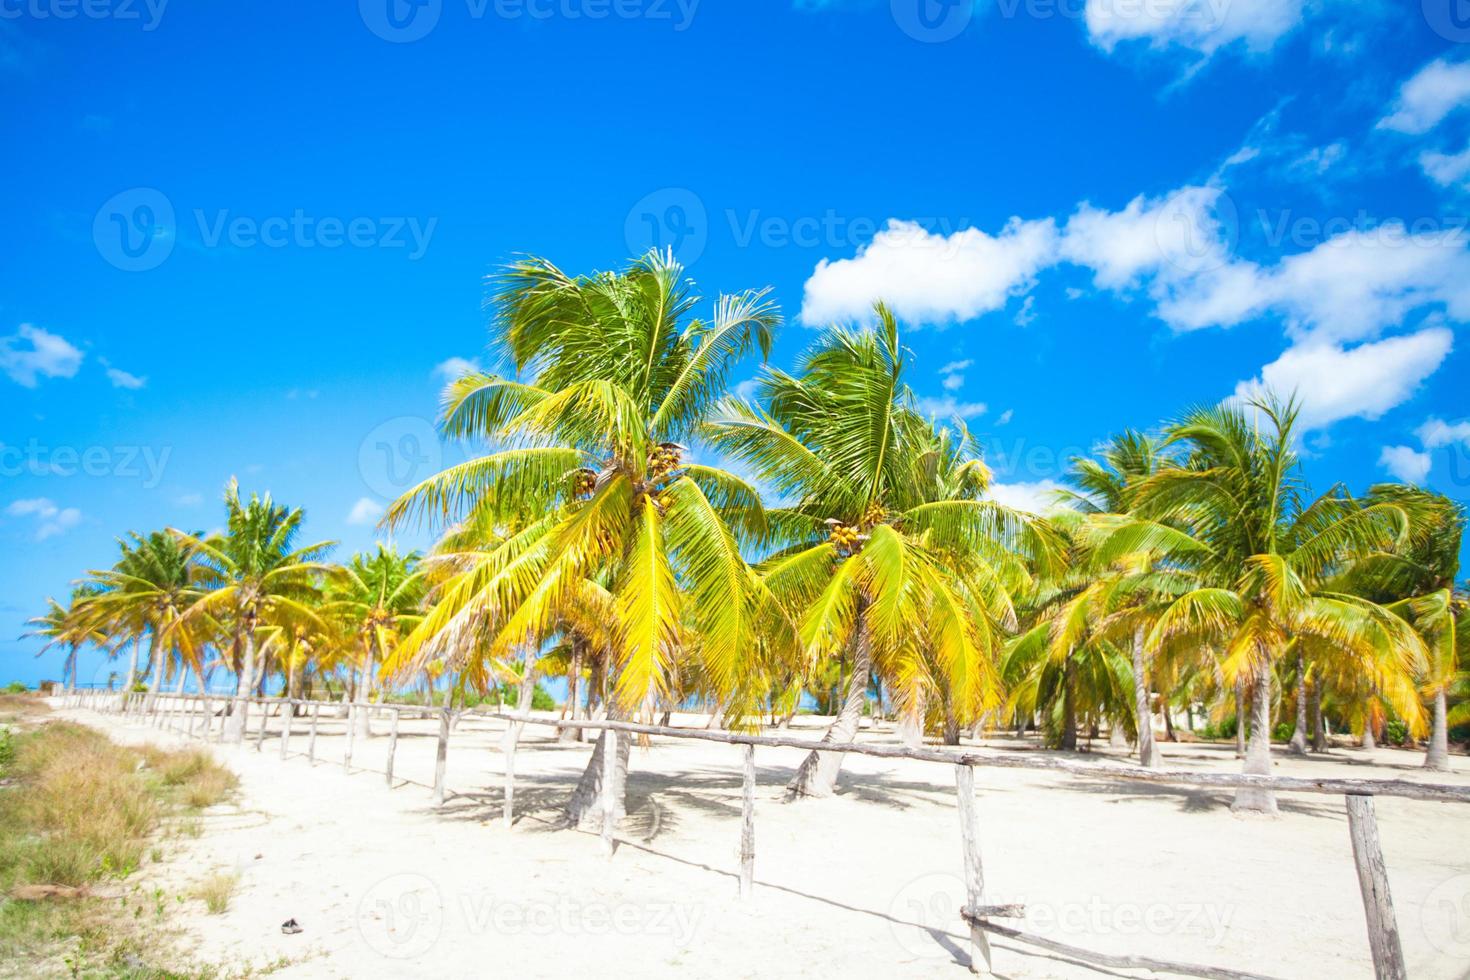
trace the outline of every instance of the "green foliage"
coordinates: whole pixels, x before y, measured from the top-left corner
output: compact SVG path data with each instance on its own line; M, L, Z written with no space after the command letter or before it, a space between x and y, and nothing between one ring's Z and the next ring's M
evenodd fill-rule
M10 694L24 694L29 690L23 682L15 681L6 686L4 692Z
M1384 726L1385 740L1392 745L1404 746L1409 740L1409 732L1408 727L1403 721L1396 719L1389 719Z
M15 753L15 739L13 731L8 727L0 727L0 776L4 776L14 761Z
M1225 718L1218 725L1208 722L1197 727L1194 733L1198 739L1211 741L1216 740L1229 740L1235 737L1237 729L1237 719L1233 715Z
M542 711L555 710L558 706L555 700L538 684L533 688L531 710ZM519 698L519 688L508 683L503 683L500 687L500 702L507 707L517 707Z
M1284 743L1289 742L1294 733L1294 726L1288 722L1283 722L1276 725L1272 731L1272 741L1280 743Z

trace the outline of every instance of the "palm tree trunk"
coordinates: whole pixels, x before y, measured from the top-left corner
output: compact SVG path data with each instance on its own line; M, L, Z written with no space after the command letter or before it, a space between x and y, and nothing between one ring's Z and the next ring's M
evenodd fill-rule
M1074 662L1069 654L1063 665L1063 715L1059 743L1060 750L1075 751L1077 747L1077 722L1074 692Z
M899 731L903 745L909 748L918 748L923 747L925 710L925 691L921 688L915 695L913 701L904 711L900 722Z
M1165 740L1171 743L1177 743L1178 739L1173 725L1171 707L1169 701L1161 695L1160 700L1160 705L1164 723L1165 731Z
M227 720L225 731L225 740L236 744L243 743L247 723L248 699L250 697L255 669L255 639L253 627L247 623L242 629L243 658L237 680L237 689L232 712Z
M67 688L68 692L75 691L77 684L77 670L78 666L77 647L74 645L70 647L68 657L64 664L64 676L68 678L67 683Z
M1310 685L1310 697L1312 737L1312 750L1316 753L1325 753L1327 749L1326 729L1325 720L1322 710L1322 686L1320 677Z
M1140 627L1135 630L1133 641L1132 656L1137 734L1141 765L1157 769L1162 763L1161 755L1154 741L1147 680L1144 662L1144 629Z
M569 825L591 831L601 830L604 811L600 803L602 789L603 769L607 732L603 731L596 741L593 754L564 810L564 815ZM632 736L624 733L617 738L613 793L615 819L621 819L626 813L626 794L627 774ZM617 720L622 713L616 710L614 702L608 701L608 720Z
M563 711L563 716L574 722L578 720L578 699L582 657L582 640L574 634L571 639L571 654L567 677L568 692L566 705ZM560 728L558 732L558 742L573 743L582 741L581 728Z
M1272 766L1270 752L1271 672L1269 663L1257 664L1252 701L1252 716L1250 738L1242 770L1245 774L1270 775ZM1274 792L1243 787L1237 791L1232 808L1233 812L1247 812L1275 814L1277 810Z
M153 671L148 694L145 703L145 711L151 712L153 710L162 687L164 679L164 671L167 659L166 651L155 633L152 640L152 649Z
M1288 747L1290 754L1301 756L1306 755L1308 734L1308 709L1306 691L1306 668L1304 655L1299 649L1297 659L1296 710L1294 731Z
M136 681L138 670L138 662L141 644L141 635L135 639L131 649L128 671L120 702L121 706L125 708L131 698Z
M1444 686L1440 685L1437 689L1435 695L1432 728L1424 767L1431 770L1444 772L1450 770L1448 750L1447 715L1447 700Z
M366 704L371 700L375 661L375 646L372 640L368 640L365 644L365 661L363 671L356 701L362 704ZM370 720L370 712L366 710L358 710L356 716L357 736L367 738L372 736Z
M178 675L176 685L175 694L182 695L185 690L187 679L187 667L181 656L178 659Z
M1248 726L1245 714L1245 684L1243 678L1237 678L1235 685L1235 757L1241 759L1245 758L1245 742Z
M854 741L860 727L871 667L872 639L867 621L865 597L859 597L854 633L856 637L853 671L848 680L844 702L837 717L822 738L823 743L849 744ZM813 751L803 761L786 788L786 800L791 801L801 797L823 797L832 796L844 757L843 753Z

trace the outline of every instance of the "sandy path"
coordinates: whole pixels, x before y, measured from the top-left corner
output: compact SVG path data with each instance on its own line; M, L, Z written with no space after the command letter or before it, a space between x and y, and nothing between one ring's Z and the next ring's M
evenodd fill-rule
M192 901L174 919L204 960L239 966L290 957L286 977L674 976L964 976L965 934L958 921L960 849L950 770L931 764L852 757L838 798L783 806L778 793L801 756L796 750L759 749L756 898L745 905L736 896L741 750L709 743L667 742L635 752L625 842L609 861L594 836L553 828L556 808L586 761L588 746L558 746L535 728L517 756L518 825L508 832L499 823L499 726L471 718L456 731L449 756L450 802L437 813L430 801L435 721L405 721L391 793L383 783L386 737L357 741L352 775L342 769L342 721L324 722L314 767L305 760L306 738L295 734L285 763L272 734L263 749L213 749L241 778L240 804L206 816L203 836L173 842L158 875L176 890L213 871L235 869L243 876L230 911L211 917ZM1018 771L981 770L976 773L986 869L994 900L1027 903L1025 929L1075 945L1291 977L1372 977L1342 801L1330 797L1284 796L1279 820L1241 819L1228 812L1229 794L1180 791ZM1470 807L1382 799L1378 815L1411 976L1470 977ZM1371 770L1362 751L1338 749L1330 761L1278 759L1277 773L1420 777L1417 755L1380 749ZM1000 941L996 969L1010 978L1110 975ZM84 711L65 711L126 741L182 742L182 736ZM1229 748L1166 745L1175 762L1204 769L1234 770ZM279 925L293 916L305 927L301 935L283 936ZM1464 757L1455 757L1454 782L1470 783Z

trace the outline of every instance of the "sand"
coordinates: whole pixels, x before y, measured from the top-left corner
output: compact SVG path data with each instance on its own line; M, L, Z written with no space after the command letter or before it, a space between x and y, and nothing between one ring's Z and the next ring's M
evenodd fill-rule
M388 738L357 739L352 773L343 771L343 721L324 721L313 766L299 721L283 763L274 720L263 751L247 746L210 748L242 779L237 801L206 813L201 836L169 839L162 861L144 868L143 883L180 893L215 871L235 871L241 879L229 911L213 916L191 900L169 916L180 949L235 970L287 961L281 977L870 977L966 977L967 931L956 915L964 892L952 769L940 765L849 756L836 798L783 804L779 793L802 756L796 749L757 749L756 894L746 903L737 894L742 749L728 745L667 740L633 752L628 818L616 855L607 859L595 835L557 828L558 809L591 751L588 745L557 745L548 729L529 728L516 759L518 819L512 830L500 826L500 725L466 718L450 742L447 805L435 811L431 793L436 721L404 720L391 792L382 777ZM988 899L1027 905L1026 930L1070 944L1283 977L1371 978L1372 968L1342 799L1283 795L1278 819L1232 816L1228 795L1022 771L979 769L976 776ZM1382 799L1379 821L1410 976L1470 977L1470 806ZM1416 752L1335 748L1327 758L1277 758L1277 774L1429 779ZM995 942L996 971L1009 978L1147 976L1146 972L1097 970L1005 940ZM184 744L184 736L80 709L58 713L100 727L120 741ZM1232 746L1165 744L1170 766L1234 772ZM1432 778L1470 785L1470 765L1457 755L1454 774ZM821 719L799 719L794 734L817 734ZM887 727L862 738L895 744ZM303 928L284 936L280 924L294 917ZM1092 759L1111 754L1097 741Z

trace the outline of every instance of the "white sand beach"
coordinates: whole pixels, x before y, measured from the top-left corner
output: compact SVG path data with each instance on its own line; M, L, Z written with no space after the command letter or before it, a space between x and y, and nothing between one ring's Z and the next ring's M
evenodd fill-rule
M501 826L500 724L464 718L450 743L447 804L436 811L431 795L436 722L405 716L391 792L383 780L388 738L357 739L352 772L343 772L343 721L324 719L313 766L300 722L282 762L274 718L263 748L211 748L242 780L236 803L207 811L201 836L169 839L161 862L143 868L142 884L180 892L213 871L236 871L242 876L229 911L214 917L193 900L170 914L179 949L234 970L288 961L275 975L286 977L690 977L959 977L967 975L967 932L957 913L963 894L955 789L947 766L849 756L836 798L784 804L780 792L802 755L797 749L757 749L756 893L745 903L737 895L742 751L730 745L667 740L633 751L627 819L610 860L594 835L556 828L560 808L591 748L555 743L551 728L529 728L516 759L518 816L513 830ZM1022 771L979 768L976 777L988 899L1026 904L1025 931L1096 951L1142 955L1276 977L1371 978L1372 967L1342 798L1283 794L1278 819L1234 817L1228 795ZM1470 977L1470 937L1462 930L1470 900L1470 854L1462 844L1469 814L1461 805L1380 799L1379 823L1410 976L1430 978ZM1335 748L1327 758L1277 759L1276 774L1424 779L1416 752ZM1141 971L1096 969L1006 940L995 942L996 973L1014 978L1145 976ZM119 741L183 744L184 735L72 708L57 715L101 727ZM1169 766L1235 772L1230 745L1165 744ZM1434 780L1470 784L1463 756ZM817 736L821 719L798 718L793 734ZM280 924L293 917L304 931L285 936ZM897 742L886 726L863 739Z

